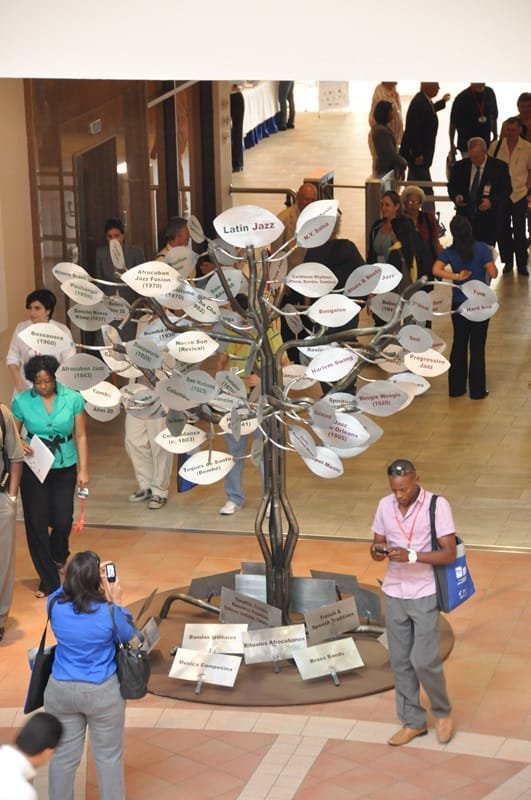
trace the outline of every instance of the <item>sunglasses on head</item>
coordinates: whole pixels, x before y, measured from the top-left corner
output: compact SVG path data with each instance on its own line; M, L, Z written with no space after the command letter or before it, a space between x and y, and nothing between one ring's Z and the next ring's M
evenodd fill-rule
M406 475L415 473L415 469L414 465L410 462L406 461L396 461L388 466L387 471L388 476L399 477Z

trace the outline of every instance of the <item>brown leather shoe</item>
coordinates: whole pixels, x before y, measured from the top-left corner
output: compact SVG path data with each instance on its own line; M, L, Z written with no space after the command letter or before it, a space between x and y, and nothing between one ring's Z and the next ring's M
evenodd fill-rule
M401 746L406 744L415 738L427 734L427 727L419 728L414 728L403 726L388 740L388 744L392 746Z
M436 718L435 723L436 733L439 743L444 744L448 743L454 735L454 724L452 718L450 716L443 718Z

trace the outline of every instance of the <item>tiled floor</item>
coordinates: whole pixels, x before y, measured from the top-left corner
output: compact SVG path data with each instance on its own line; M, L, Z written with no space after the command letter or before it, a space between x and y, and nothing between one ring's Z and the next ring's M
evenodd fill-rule
M125 759L128 800L231 798L281 800L412 797L427 800L453 797L457 789L461 797L503 800L531 797L531 690L528 679L531 596L528 579L531 557L529 553L491 552L473 549L468 556L477 589L476 597L449 617L457 640L445 667L458 733L446 747L438 745L433 731L404 748L393 750L384 743L397 726L393 692L328 704L270 708L199 705L152 696L128 704ZM72 542L75 549L90 548L117 562L127 604L139 599L152 587L167 588L186 585L191 578L239 567L240 561L259 557L254 536L89 528ZM17 542L17 581L12 614L0 652L0 741L8 741L23 718L20 710L27 682L26 649L36 643L44 620L43 603L32 596L36 585L20 525ZM301 540L295 555L294 574L305 576L313 566L355 574L363 583L376 584L383 568L369 559L365 542ZM93 764L89 755L80 772L77 800L98 800ZM40 777L41 797L46 797L44 773Z
M445 667L459 732L447 747L438 746L433 731L405 748L393 750L384 743L396 726L393 692L324 705L242 709L181 702L149 696L128 706L125 759L128 800L204 799L286 800L408 797L422 800L482 798L505 800L531 797L531 689L528 683L531 549L529 515L531 497L529 427L529 291L527 282L512 276L497 281L501 308L490 325L488 359L490 397L486 401L448 400L445 377L434 380L432 388L402 413L381 422L386 434L361 457L347 461L345 475L337 481L320 481L294 456L288 458L289 491L303 534L295 555L294 574L307 576L311 567L353 573L373 585L383 573L368 557L366 543L352 540L368 538L375 502L386 489L384 465L401 454L416 459L424 483L451 499L458 527L468 543L480 546L468 553L478 595L450 617L457 641ZM87 506L88 528L71 542L72 549L90 548L117 562L127 601L134 602L152 589L186 585L190 578L237 568L242 560L259 560L259 548L251 532L259 490L258 474L250 464L245 470L248 505L233 517L220 517L217 512L223 501L222 485L199 487L184 495L172 494L167 506L155 512L127 503L126 498L135 486L121 442L121 420L104 427L91 426L91 496ZM246 155L246 171L236 176L239 183L272 185L275 172L282 175L282 183L296 187L308 171L334 161L337 182L360 182L369 171L362 116L299 115L295 131L274 136ZM36 643L44 621L43 604L32 596L36 584L20 525L17 544L17 581L11 617L0 650L0 740L9 740L22 720L21 710L27 680L26 649ZM362 200L349 201L345 193L340 201L345 210L344 231L361 243ZM91 757L80 769L76 800L98 798ZM448 332L447 320L434 324L441 336ZM40 798L46 798L45 775L39 777Z

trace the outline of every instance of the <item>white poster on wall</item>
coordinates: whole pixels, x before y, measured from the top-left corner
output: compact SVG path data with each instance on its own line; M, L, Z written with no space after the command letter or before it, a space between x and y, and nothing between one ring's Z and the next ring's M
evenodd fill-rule
M319 81L319 111L323 111L343 109L348 110L350 104L349 97L349 83L346 81Z

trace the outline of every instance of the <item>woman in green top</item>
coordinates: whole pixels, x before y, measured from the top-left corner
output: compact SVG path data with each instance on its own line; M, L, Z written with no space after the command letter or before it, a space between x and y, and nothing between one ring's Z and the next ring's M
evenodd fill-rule
M29 551L40 580L37 597L45 597L60 586L60 572L69 554L68 540L72 525L75 484L81 489L88 486L87 455L87 443L84 408L85 402L80 394L56 381L55 374L60 364L54 356L32 357L25 366L25 376L33 385L13 399L12 410L19 431L25 426L27 434L23 444L25 454L32 454L30 439L36 434L54 455L54 460L43 484L28 466L24 464L21 486L21 493Z

